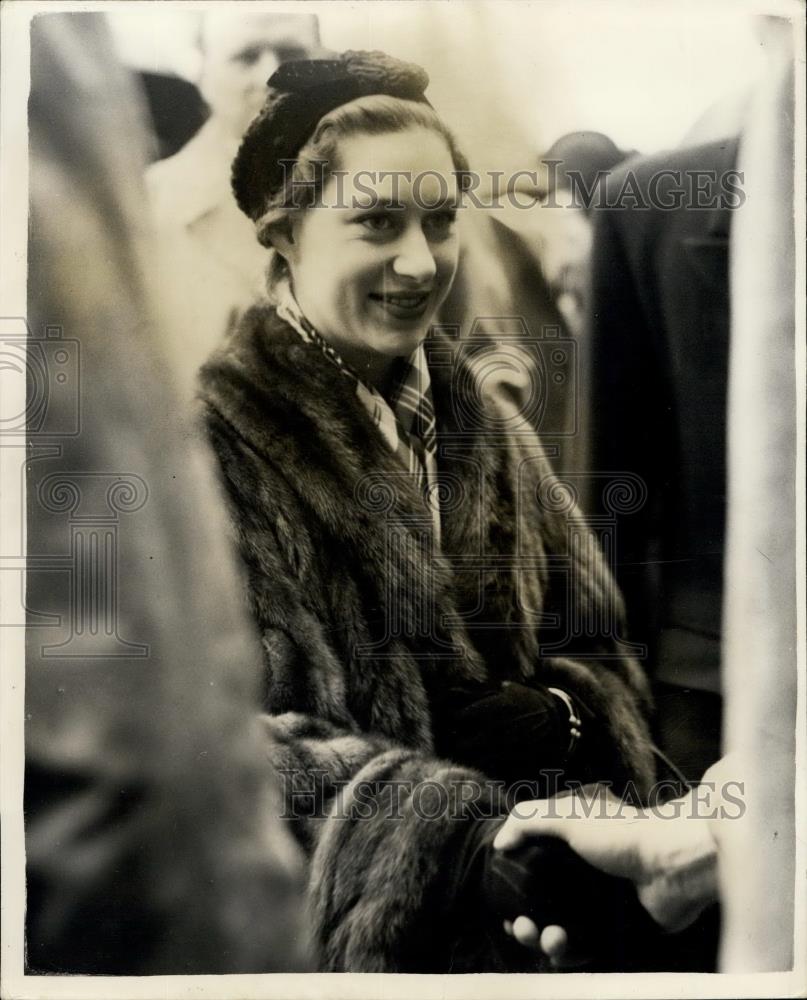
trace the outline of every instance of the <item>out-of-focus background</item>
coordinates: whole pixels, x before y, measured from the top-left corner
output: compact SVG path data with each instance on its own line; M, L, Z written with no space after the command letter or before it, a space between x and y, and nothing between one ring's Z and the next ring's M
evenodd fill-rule
M461 136L477 169L505 169L508 154L522 165L524 154L542 152L558 137L573 130L592 129L608 134L620 147L647 153L680 144L705 109L724 99L728 102L751 85L764 66L764 46L754 29L754 13L743 4L621 4L617 3L503 2L410 4L402 1L379 4L301 3L261 5L262 9L317 13L323 45L334 49L380 49L421 64L430 72L432 101ZM195 83L201 70L201 55L197 46L200 13L175 9L155 10L146 5L108 14L120 56L127 65L144 71L173 73Z

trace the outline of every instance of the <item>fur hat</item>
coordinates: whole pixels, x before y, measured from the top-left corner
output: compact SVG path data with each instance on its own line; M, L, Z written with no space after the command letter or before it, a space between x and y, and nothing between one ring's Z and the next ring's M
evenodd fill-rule
M428 104L424 94L429 81L428 74L420 66L398 60L379 51L347 51L330 59L294 60L282 64L268 81L269 93L263 108L247 130L232 165L232 186L239 208L255 222L263 215L269 202L283 187L288 163L295 160L323 116L338 107L363 96L381 94Z

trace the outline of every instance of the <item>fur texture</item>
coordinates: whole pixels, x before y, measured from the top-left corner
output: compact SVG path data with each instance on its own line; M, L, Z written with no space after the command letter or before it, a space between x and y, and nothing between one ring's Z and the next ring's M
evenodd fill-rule
M249 598L263 641L266 671L266 726L274 740L272 764L284 773L288 800L300 814L301 791L317 787L310 810L293 822L311 854L310 900L321 969L356 971L444 971L457 950L449 860L466 825L447 815L424 821L422 801L403 796L400 819L385 819L383 807L362 818L342 818L350 801L378 779L438 783L433 789L480 775L435 754L432 705L447 688L483 681L553 684L580 696L603 719L613 743L613 761L603 761L602 779L634 780L641 793L653 779L652 759L645 717L649 706L644 676L603 623L610 606L618 621L622 605L593 540L559 491L536 436L502 431L503 412L481 411L456 341L430 341L433 389L438 428L438 463L447 494L444 499L441 553L431 554L428 510L366 414L349 381L265 306L255 306L201 373L206 425L220 463L249 580ZM562 646L563 625L577 616L581 635ZM542 766L525 748L525 779ZM491 968L478 952L470 967ZM554 645L551 655L543 655L539 643Z

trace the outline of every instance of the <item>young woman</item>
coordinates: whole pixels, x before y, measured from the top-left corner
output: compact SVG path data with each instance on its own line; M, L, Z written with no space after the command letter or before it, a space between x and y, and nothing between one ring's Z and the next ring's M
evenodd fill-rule
M478 882L495 817L517 798L549 792L558 778L634 782L640 796L653 780L645 681L619 644L619 600L593 540L523 420L477 393L463 343L428 333L457 266L461 182L467 166L450 133L424 97L425 72L379 53L347 53L335 59L287 63L273 75L265 107L247 132L233 166L234 195L268 251L268 300L249 311L201 374L208 431L220 462L248 578L249 599L264 644L266 675L264 724L283 748L271 758L285 783L285 812L311 854L311 913L321 969L351 971L477 971L510 967Z

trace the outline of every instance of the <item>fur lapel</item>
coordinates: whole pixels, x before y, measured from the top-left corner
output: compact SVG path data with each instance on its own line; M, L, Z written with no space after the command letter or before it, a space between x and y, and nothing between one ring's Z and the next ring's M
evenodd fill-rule
M339 373L315 346L307 344L266 305L251 308L220 353L203 370L204 395L247 443L287 479L303 504L323 526L335 545L355 550L369 574L373 575L379 600L385 604L391 591L405 626L406 642L427 673L433 669L458 680L484 680L486 668L462 624L454 562L482 554L496 474L494 449L486 448L479 427L464 428L461 417L477 408L468 377L457 377L454 345L447 340L433 346L443 354L443 365L431 366L438 425L438 464L449 495L443 505L443 553L431 554L431 515L415 484L401 468L361 404L350 381ZM429 575L434 599L432 627L425 636L419 626L425 573ZM478 570L467 574L468 592L478 589ZM435 639L446 655L434 656ZM394 535L393 558L389 544Z

